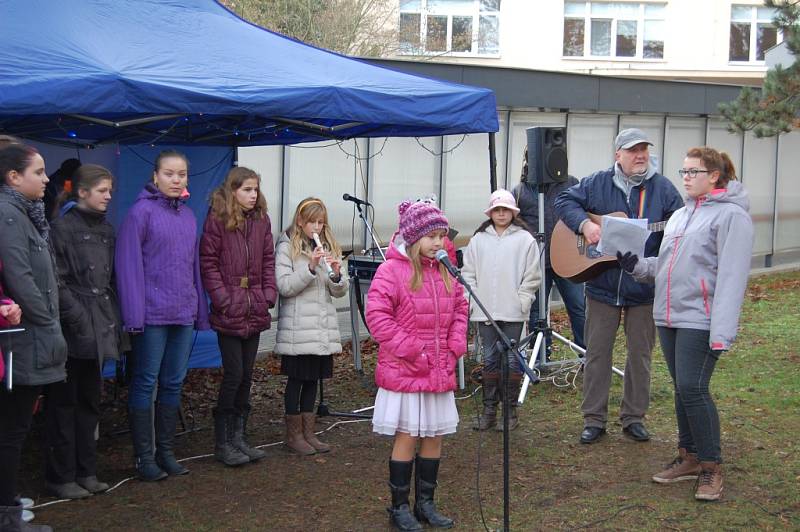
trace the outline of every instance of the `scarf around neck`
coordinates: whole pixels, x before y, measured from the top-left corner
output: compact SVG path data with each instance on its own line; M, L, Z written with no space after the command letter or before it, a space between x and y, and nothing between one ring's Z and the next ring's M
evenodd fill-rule
M652 163L648 163L648 168L646 173L629 176L626 176L622 170L618 162L615 161L613 181L616 187L618 188L629 198L631 192L634 187L640 185L645 181L650 179L657 172Z
M50 227L45 215L45 208L43 200L33 200L29 199L24 195L6 184L0 185L0 192L9 196L13 202L20 206L25 210L26 214L44 240L49 242L49 237Z

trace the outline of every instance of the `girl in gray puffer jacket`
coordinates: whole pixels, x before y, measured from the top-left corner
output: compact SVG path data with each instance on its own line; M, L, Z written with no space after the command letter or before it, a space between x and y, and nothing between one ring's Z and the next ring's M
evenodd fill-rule
M668 222L658 256L641 260L629 254L618 256L623 268L641 282L655 280L654 320L657 325L662 349L674 384L676 412L679 432L679 457L652 478L656 483L668 483L699 478L694 498L701 500L718 500L722 492L722 481L719 418L708 385L719 355L730 348L735 338L750 268L753 240L753 229L747 193L741 183L737 181L734 167L728 155L707 147L689 149L680 172L687 195L685 207L675 212Z

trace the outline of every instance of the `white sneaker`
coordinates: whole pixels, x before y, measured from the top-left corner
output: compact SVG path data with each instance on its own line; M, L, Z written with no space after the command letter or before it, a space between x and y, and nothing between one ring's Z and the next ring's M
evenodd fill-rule
M32 511L25 509L23 509L22 514L22 519L25 523L30 522L34 519L35 515Z
M20 497L19 500L24 509L28 509L33 507L35 502L31 499L26 497Z

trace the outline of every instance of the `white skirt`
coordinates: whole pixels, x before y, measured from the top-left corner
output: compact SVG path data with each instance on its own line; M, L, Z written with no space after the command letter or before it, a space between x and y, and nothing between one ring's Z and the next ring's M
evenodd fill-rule
M439 393L429 392L406 393L389 391L379 387L376 397L372 421L374 432L384 435L393 435L397 432L403 432L415 437L433 437L456 432L459 419L453 391Z

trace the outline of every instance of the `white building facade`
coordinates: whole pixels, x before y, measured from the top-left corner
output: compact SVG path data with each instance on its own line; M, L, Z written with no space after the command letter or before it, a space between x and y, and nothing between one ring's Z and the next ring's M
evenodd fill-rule
M759 85L766 71L764 56L767 49L782 41L782 36L771 23L775 11L759 1L717 0L398 0L398 26L400 38L400 56L455 63L618 76L629 76Z

